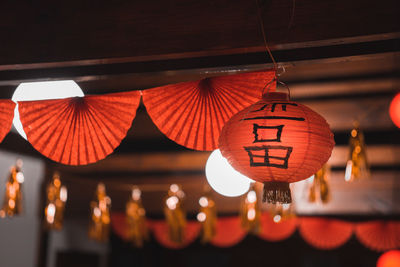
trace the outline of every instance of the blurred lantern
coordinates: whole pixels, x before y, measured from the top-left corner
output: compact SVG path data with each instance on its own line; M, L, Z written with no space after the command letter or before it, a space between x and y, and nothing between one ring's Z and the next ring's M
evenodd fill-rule
M168 225L170 241L180 244L184 241L184 231L186 224L186 215L183 206L184 193L181 189L177 184L172 184L169 189L168 193L165 199L164 213Z
M264 190L263 201L267 200L272 203L291 203L290 183L305 179L316 173L329 158L334 146L333 134L324 118L304 105L290 101L287 94L273 92L265 94L260 101L244 109L232 117L224 126L219 141L219 147L222 154L235 169L253 180L264 183Z
M390 105L389 112L391 118L393 122L396 126L400 128L400 93L398 93L393 99Z
M199 213L197 215L197 220L202 223L201 242L203 243L207 243L211 241L215 235L216 231L217 215L215 201L210 198L209 194L205 194L207 195L203 196L199 199L200 209Z
M234 169L228 162L221 154L220 150L217 149L212 152L209 157L207 161L205 169L206 175L207 180L210 186L218 193L224 196L233 197L239 196L245 193L249 190L250 184L252 180L243 175Z
M376 267L399 267L400 265L400 250L393 250L383 253L378 259Z
M362 178L369 178L370 174L369 165L367 159L363 133L359 128L358 122L354 122L354 127L351 132L349 143L350 150L349 153L349 159L347 162L345 173L345 181L353 181Z
M319 203L320 202L324 203L324 204L329 202L330 198L329 178L330 176L330 167L328 164L324 164L322 168L314 175L311 177L312 183L309 190L309 194L308 198L309 202L315 202Z
M148 240L149 236L147 227L146 222L145 210L142 204L141 199L141 191L137 186L132 189L131 199L127 202L126 207L127 232L127 236L130 241L132 241L135 247L142 247L144 242L144 241Z
M66 186L62 186L59 174L55 173L52 180L47 187L47 201L45 209L45 222L44 220L45 225L48 229L52 229L61 230L63 225L64 210L67 199L67 190Z
M0 216L3 217L8 216L12 217L12 216L20 214L22 211L22 185L24 181L24 176L21 170L23 163L21 159L18 159L15 165L11 167L10 172L8 179L6 183L6 189L5 196L2 209L0 212Z
M254 183L248 193L244 196L242 198L240 213L241 223L243 228L247 231L253 234L258 234L261 228L260 219L261 212L260 211L260 203L259 198L255 189Z
M106 242L109 236L110 218L110 213L111 199L106 194L106 189L104 183L99 183L96 191L95 200L91 202L91 220L89 226L89 237L97 241L102 242Z

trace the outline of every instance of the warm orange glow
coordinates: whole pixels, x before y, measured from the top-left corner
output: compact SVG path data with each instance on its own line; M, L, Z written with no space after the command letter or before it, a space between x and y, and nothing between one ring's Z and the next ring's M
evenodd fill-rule
M377 267L399 267L400 265L400 250L392 250L382 254L378 259L377 263Z
M393 99L390 105L389 112L391 118L393 122L396 126L400 128L400 93L398 93Z
M52 180L47 187L47 205L44 212L46 220L45 221L45 226L49 229L61 230L63 225L64 212L65 206L67 199L67 190L66 186L62 185L59 174L55 173Z
M10 168L10 173L8 179L6 183L6 188L5 197L2 210L2 217L7 216L12 216L20 214L22 211L22 184L24 180L22 172L21 173L22 161L17 159L16 165Z

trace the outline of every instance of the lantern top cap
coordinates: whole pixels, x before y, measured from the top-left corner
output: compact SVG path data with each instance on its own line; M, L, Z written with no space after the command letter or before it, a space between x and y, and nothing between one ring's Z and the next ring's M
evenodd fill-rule
M265 100L267 101L276 100L289 100L288 94L287 93L277 92L270 92L268 93L264 93L262 97L264 101Z

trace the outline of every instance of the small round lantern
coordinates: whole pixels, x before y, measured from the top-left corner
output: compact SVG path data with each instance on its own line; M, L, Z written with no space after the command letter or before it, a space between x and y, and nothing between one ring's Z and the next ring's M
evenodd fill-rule
M392 120L395 125L400 128L400 93L398 93L393 99L391 102L389 110L389 113Z
M290 183L305 179L316 173L330 157L334 144L333 135L325 119L309 108L301 104L290 101L285 93L272 92L264 95L261 100L237 113L224 125L219 141L219 147L222 154L237 171L256 181L264 183L264 193L263 200L272 203L291 203Z

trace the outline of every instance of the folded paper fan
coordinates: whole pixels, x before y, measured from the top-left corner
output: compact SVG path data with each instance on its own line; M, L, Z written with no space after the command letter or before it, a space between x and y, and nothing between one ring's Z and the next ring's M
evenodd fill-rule
M218 148L218 139L222 128L225 122L233 115L244 108L256 102L260 99L264 87L268 84L270 89L274 89L274 84L271 82L276 74L273 70L263 71L202 79L197 81L187 82L163 86L143 91L143 101L149 115L157 126L168 138L185 147L197 150L210 151Z
M0 141L1 143L6 135L7 135L11 128L13 119L14 117L14 113L15 103L12 101L7 99L3 99L1 100L0 101Z
M240 218L238 217L221 217L223 218L218 218L216 226L216 234L211 241L211 244L218 247L230 247L235 245L241 241L246 235L246 231L242 228Z
M339 247L347 242L350 238L353 232L353 227L352 223L332 219L318 218L308 218L304 217L300 219L299 231L304 240L308 243L316 248L326 250L334 249Z
M365 246L373 250L378 251L384 251L392 249L396 249L400 248L400 222L388 221L371 221L357 224L355 231L357 237L360 242Z
M68 165L84 165L96 162L104 158L111 153L120 143L125 136L133 121L140 101L140 91L134 91L130 92L116 93L96 96L89 96L50 100L30 101L24 101L18 102L19 106L20 119L28 140L34 148L47 157L55 161Z
M284 219L278 222L274 222L274 221L270 214L263 214L261 217L261 230L258 236L263 239L269 241L275 242L284 240L290 237L295 231L297 227L297 218L293 217L292 218Z

